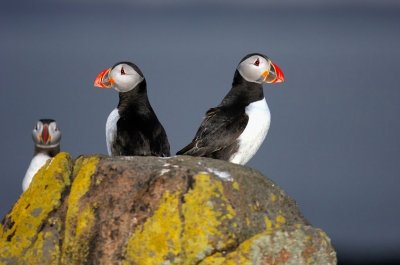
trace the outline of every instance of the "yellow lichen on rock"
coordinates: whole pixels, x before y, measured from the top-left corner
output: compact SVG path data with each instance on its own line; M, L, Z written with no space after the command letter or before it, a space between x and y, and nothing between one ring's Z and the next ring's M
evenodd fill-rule
M25 264L59 264L60 253L58 233L51 231L39 232L37 239L32 247L29 248L23 257Z
M253 244L252 240L257 237L254 237L250 239L243 242L232 252L226 255L222 255L221 253L217 253L211 256L207 257L201 262L200 261L199 265L252 265L250 257L251 253L252 244Z
M267 217L269 216L265 216L264 218L265 226L266 233L271 234L273 232L273 228L272 228L273 226L272 221Z
M212 178L207 173L202 173L194 176L194 183L193 187L184 197L185 202L182 206L182 211L185 219L184 226L183 241L182 243L185 247L184 258L185 264L194 264L208 255L213 251L227 248L235 243L235 235L230 228L227 222L236 216L235 212L224 195L222 183L218 179Z
M278 230L281 226L281 225L285 224L286 220L286 218L280 214L278 214L275 219L276 223L275 226Z
M79 261L83 262L86 258L90 242L87 237L87 233L82 233L89 231L94 220L93 206L87 205L82 205L81 200L90 188L91 178L95 172L99 159L98 157L81 157L75 162L74 173L75 178L71 187L68 199L68 209L66 214L64 239L62 253L63 251L62 259L62 263L67 264L77 264Z
M142 227L137 228L128 241L125 264L144 264L148 265L157 264L194 264L201 260L212 252L228 248L235 243L235 236L230 228L236 225L234 222L228 223L236 216L235 212L223 194L223 187L221 182L217 179L212 179L207 173L202 173L193 177L194 181L193 187L183 196L183 200L181 200L182 195L180 191L173 193L165 192L158 207L152 216L148 218Z
M181 251L181 245L180 238L182 226L179 210L180 191L170 194L168 191L164 193L159 206L152 216L148 218L142 228L138 228L130 238L127 245L127 257L125 264L144 264L148 265L159 264L163 264L163 262L170 262L176 264L179 260L178 256Z
M175 264L183 265L200 264L204 265L297 264L336 264L335 253L326 234L310 226L298 210L295 203L269 181L263 178L256 172L220 161L203 160L211 165L199 166L202 158L184 157L168 158L168 163L160 163L159 158L145 157L115 157L103 159L99 156L83 156L77 159L74 166L68 154L60 153L40 170L34 178L30 188L22 195L11 211L3 220L0 226L0 264L107 264L162 265ZM217 164L232 175L232 181L223 181L218 176L203 172L204 168L218 168ZM168 165L168 176L158 174Z
M60 206L62 194L66 188L70 183L70 179L72 164L70 157L67 153L62 152L52 159L37 172L29 188L22 194L20 198L14 206L12 210L5 218L3 226L0 226L0 261L9 257L22 258L27 248L31 247L37 239L41 240L38 236L38 231L48 217L49 213Z
M278 230L271 234L267 232L260 233L243 242L233 251L225 255L217 253L204 259L199 265L251 265L274 264L278 265L291 264L303 265L308 264L329 264L332 257L324 254L324 250L328 247L329 239L322 237L315 237L319 229L314 229L310 227L303 227L292 231L286 231ZM310 237L312 234L314 237Z
M272 221L268 216L264 216L265 230L266 233L271 234L274 230L278 230L279 229L286 223L286 219L283 215L279 214L275 217L275 222Z
M237 181L233 181L232 186L235 190L239 190L240 186L238 182Z
M95 218L93 207L90 205L86 205L85 207L80 213L77 219L76 228L76 237L78 238L81 236L90 229L90 227L94 224Z
M270 198L270 199L272 202L276 202L277 200L277 196L273 193L271 193Z

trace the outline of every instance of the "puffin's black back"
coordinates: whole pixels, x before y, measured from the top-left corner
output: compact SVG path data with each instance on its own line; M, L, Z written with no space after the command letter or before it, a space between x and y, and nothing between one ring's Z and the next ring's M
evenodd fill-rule
M131 156L135 155L146 156L170 156L170 148L166 133L163 127L156 116L148 100L146 88L146 82L144 79L136 88L128 92L119 93L120 101L119 100L118 110L120 117L117 123L117 133L112 148L113 155L120 155Z
M260 100L264 97L261 84L246 81L236 69L231 89L228 93L217 107L209 109L192 142L181 150L177 152L177 155L186 155L207 157L224 160L228 160L239 148L237 139L246 127L249 118L245 112L245 108L251 103Z

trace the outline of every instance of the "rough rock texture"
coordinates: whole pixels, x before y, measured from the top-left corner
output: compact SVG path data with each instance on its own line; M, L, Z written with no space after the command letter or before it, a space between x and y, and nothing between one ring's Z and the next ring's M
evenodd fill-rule
M294 201L272 182L255 170L221 161L183 156L169 158L143 157L122 157L112 158L97 156L81 156L74 162L67 153L60 153L38 172L29 188L20 198L9 213L3 219L0 228L0 264L171 264L325 264L336 264L336 255L326 234L322 230L311 227L302 216Z

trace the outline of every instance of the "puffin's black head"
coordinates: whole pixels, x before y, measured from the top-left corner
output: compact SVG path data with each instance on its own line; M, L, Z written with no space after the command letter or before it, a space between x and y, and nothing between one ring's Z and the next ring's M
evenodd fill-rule
M281 69L275 64L265 55L258 53L253 53L245 56L240 62L237 68L238 71L243 78L248 81L262 84L263 83L280 83L284 81L284 75Z
M55 120L51 119L40 119L37 123L32 132L32 136L33 140L35 143L35 145L43 148L47 148L56 146L60 144L61 138L61 132L57 126L57 124Z
M140 69L134 64L130 62L119 62L111 67L104 70L98 74L94 82L94 87L107 88L113 88L119 92L127 92L131 90L144 80L144 76Z

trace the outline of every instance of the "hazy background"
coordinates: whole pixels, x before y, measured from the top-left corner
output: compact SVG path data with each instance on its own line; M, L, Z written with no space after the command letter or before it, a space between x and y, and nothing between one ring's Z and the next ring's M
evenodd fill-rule
M217 105L230 88L235 67L243 56L251 52L264 52L285 71L285 84L266 86L264 90L272 115L272 124L266 141L249 164L271 178L296 200L303 213L312 224L325 230L337 248L340 264L400 264L399 194L400 182L400 70L400 6L397 1L284 1L230 1L226 0L197 2L175 1L103 1L82 1L15 1L2 4L0 11L0 135L1 155L0 216L4 216L21 194L21 182L33 153L31 131L37 119L50 117L57 120L63 134L62 149L75 155L106 152L104 129L107 116L117 103L117 92L92 88L93 81L98 72L121 60L131 60L141 68L147 80L151 103L168 134L173 154L190 141L208 108Z

